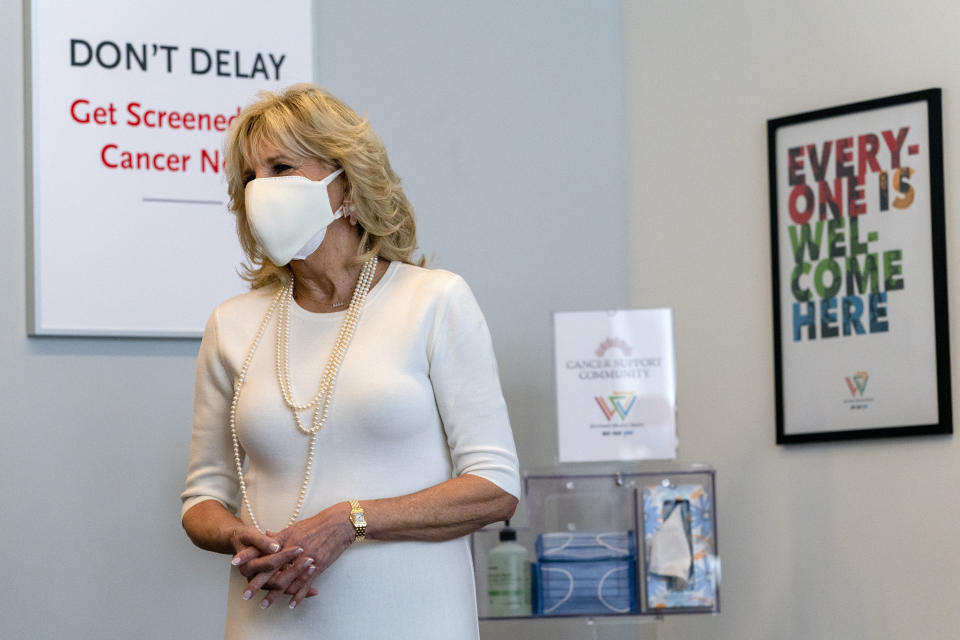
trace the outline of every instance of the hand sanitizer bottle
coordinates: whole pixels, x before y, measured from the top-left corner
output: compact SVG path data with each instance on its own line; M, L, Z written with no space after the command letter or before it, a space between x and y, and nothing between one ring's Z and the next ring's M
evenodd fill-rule
M487 557L488 567L488 592L489 604L488 615L492 617L511 617L531 615L530 587L530 567L526 548L516 542L516 531L510 528L508 519L499 534L500 543L490 550Z

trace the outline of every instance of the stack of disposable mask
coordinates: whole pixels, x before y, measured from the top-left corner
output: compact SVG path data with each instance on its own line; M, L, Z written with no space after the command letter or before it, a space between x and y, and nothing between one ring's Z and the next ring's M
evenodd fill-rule
M615 532L568 532L546 533L538 536L536 546L538 561L537 571L538 579L537 597L538 613L545 616L568 615L591 615L635 613L637 609L636 580L636 545L633 531Z

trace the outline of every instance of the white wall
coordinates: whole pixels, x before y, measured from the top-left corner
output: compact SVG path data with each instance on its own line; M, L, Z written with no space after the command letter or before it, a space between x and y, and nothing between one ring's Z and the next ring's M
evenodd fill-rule
M614 0L595 2L537 0L519 3L502 0L481 3L434 0L400 3L380 0L315 4L317 82L329 87L370 120L384 142L417 212L421 247L432 265L460 272L474 289L490 323L524 466L552 465L556 454L551 311L616 307L626 303L626 260L620 7Z
M319 80L369 116L382 137L418 211L422 247L435 264L459 271L469 280L488 315L524 467L551 464L555 450L550 311L616 307L626 305L626 253L623 172L620 11L618 2L444 2L383 2L315 3ZM179 502L189 438L196 340L27 339L25 322L24 91L22 3L4 0L0 3L0 140L0 217L3 223L0 294L5 301L0 320L0 468L5 473L0 485L0 544L5 578L0 589L0 638L212 638L222 631L227 560L192 548L179 527ZM509 625L484 625L484 637L579 637L583 625L553 621L522 629Z
M960 160L960 78L955 65L960 56L960 5L947 1L916 2L811 0L801 3L754 1L709 2L653 0L623 3L629 221L630 301L633 306L673 306L676 310L682 459L711 461L718 469L719 540L723 562L722 613L718 618L690 617L664 622L659 637L735 639L956 638L960 632L960 609L956 605L960 559L955 542L960 526L955 494L960 482L960 448L951 436L783 447L775 446L768 204L765 122L768 118L929 87L943 87L946 199L951 317L960 318L960 229L952 214L960 196L952 179ZM958 352L953 347L954 414L958 407Z
M27 339L26 308L23 21L20 1L0 1L0 139L0 216L3 232L0 242L0 296L4 300L0 323L0 464L0 545L5 577L0 592L0 638L50 638L189 637L197 616L183 616L203 594L193 576L209 563L187 555L177 517L177 493L181 488L191 411L189 402L197 341Z
M421 245L431 264L461 273L473 287L491 327L522 466L530 469L554 464L556 449L551 312L559 310L621 308L626 304L626 225L623 174L622 50L619 3L611 0L453 2L434 0L400 3L383 0L342 3L315 3L317 81L331 88L371 121L385 143L417 211ZM582 621L482 622L482 637L557 640L581 638L586 630Z

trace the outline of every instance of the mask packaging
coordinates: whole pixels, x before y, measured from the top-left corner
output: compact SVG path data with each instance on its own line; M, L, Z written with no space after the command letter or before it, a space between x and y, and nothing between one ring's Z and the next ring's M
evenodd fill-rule
M344 170L338 169L322 180L317 182L301 176L288 176L261 178L250 181L245 187L245 209L251 230L261 250L277 266L287 265L292 259L304 259L319 247L322 242L327 226L342 215L342 207L335 212L331 208L327 187Z
M589 615L637 612L636 573L636 544L633 531L613 532L561 532L540 534L537 539L538 611L540 615Z

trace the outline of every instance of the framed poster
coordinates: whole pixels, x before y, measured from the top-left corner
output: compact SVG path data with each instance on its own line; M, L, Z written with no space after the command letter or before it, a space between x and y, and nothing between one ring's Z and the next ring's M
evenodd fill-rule
M777 444L815 441L952 432L949 358L940 89L932 89L768 120Z
M676 417L676 378L673 333L673 316L671 308L640 310L564 312L554 314L555 349L557 392L559 462L575 462L654 459L675 459L677 450Z
M237 272L244 258L236 236L234 217L227 210L222 148L229 123L260 89L272 90L313 79L311 4L308 0L292 0L281 7L252 0L238 0L229 5L172 0L160 4L95 0L74 3L51 0L26 0L29 39L30 89L28 93L27 193L29 274L28 329L30 335L199 337L214 305L247 289Z

